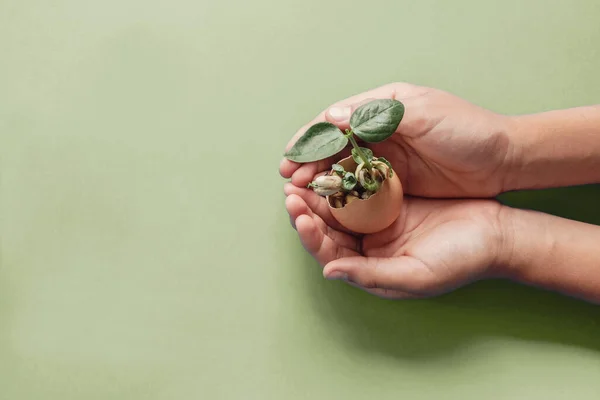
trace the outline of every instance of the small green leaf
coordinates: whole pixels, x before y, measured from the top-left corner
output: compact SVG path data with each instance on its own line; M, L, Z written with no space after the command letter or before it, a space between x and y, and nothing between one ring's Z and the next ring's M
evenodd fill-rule
M395 132L404 115L405 108L403 104L397 100L387 99L378 99L365 104L355 110L350 119L350 125L353 132L362 140L369 143L376 143L385 140Z
M357 180L354 174L350 172L347 172L343 178L342 181L342 185L343 189L347 191L351 191L356 185L357 184Z
M393 176L393 172L391 164L388 160L382 157L378 157L376 161L378 161L382 162L388 166L389 170L389 176L391 177Z
M352 157L357 164L361 164L363 161L361 157L358 154L355 148L352 148L351 153ZM373 151L367 148L361 147L360 148L366 156L369 162L373 159Z
M343 150L347 144L348 140L339 128L333 124L326 122L321 122L310 127L298 140L294 145L284 156L289 160L301 163L321 160L336 154Z
M341 176L343 175L345 171L343 167L339 164L333 164L332 166L332 170L336 173Z

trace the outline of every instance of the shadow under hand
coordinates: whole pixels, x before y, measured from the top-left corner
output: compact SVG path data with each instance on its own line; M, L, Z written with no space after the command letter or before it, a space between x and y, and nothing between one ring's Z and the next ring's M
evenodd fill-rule
M312 300L312 307L324 329L339 342L353 351L377 352L391 357L421 360L442 356L486 338L500 337L575 346L600 351L600 337L597 332L600 318L600 307L558 294L505 281L491 281L479 282L436 298L398 301L381 299L338 281L330 282L324 280L315 261L300 247L294 257L300 258L306 267L294 272L306 292L305 298ZM511 194L502 201L519 207L536 209L575 219L600 224L600 211L596 205L600 197L600 187L586 187L547 192Z
M585 185L569 187L531 191L518 191L505 193L497 197L497 200L506 205L517 208L528 209L534 210L570 219L593 224L600 225L600 185Z

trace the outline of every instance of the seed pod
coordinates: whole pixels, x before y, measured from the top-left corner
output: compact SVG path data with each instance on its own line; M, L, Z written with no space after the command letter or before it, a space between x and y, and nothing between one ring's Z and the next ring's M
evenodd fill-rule
M335 198L334 201L335 207L338 208L342 208L343 206L342 200L339 198Z
M382 157L378 157L375 161L378 163L382 163L386 165L388 168L388 174L386 174L386 177L392 178L393 176L393 170L390 162L386 159Z
M373 162L374 167L379 171L384 178L388 176L389 172L389 168L385 163L378 161L374 161L376 162Z
M366 173L364 169L362 169L358 172L357 177L362 187L365 187L366 183L365 174Z
M354 190L350 192L350 195L357 197L359 197L360 196L358 192Z
M371 177L367 175L367 171L363 169L359 173L358 178L361 185L364 188L368 191L375 192L379 189L380 184L375 180Z
M341 190L342 186L342 178L337 175L324 175L318 177L312 182L307 186L312 188L314 192L322 196L327 196L332 195L337 192Z
M355 173L355 175L358 179L360 171L364 169L363 168L365 165L365 163L363 162L359 164L356 168Z
M378 169L374 168L373 168L371 172L371 176L372 176L374 180L381 181L383 180L383 176Z

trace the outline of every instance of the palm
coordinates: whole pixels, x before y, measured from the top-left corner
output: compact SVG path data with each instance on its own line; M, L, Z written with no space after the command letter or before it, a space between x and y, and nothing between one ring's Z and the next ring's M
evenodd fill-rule
M376 234L360 237L344 232L331 216L323 199L308 190L290 186L285 188L288 193L287 208L305 247L326 270L335 270L352 259L352 271L350 275L354 285L380 296L390 298L419 297L439 294L481 278L486 274L497 256L495 245L497 241L496 217L500 206L494 201L439 201L411 198L406 198L401 215L389 228Z

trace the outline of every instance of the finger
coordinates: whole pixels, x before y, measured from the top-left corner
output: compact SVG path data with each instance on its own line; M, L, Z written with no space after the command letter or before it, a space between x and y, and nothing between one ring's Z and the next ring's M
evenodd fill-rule
M346 106L359 103L363 103L367 100L372 99L392 99L399 100L430 89L425 87L405 82L395 82L393 83L385 84L367 91L351 96L333 104L331 107Z
M282 177L288 179L292 177L293 173L302 165L299 163L297 163L287 159L288 158L283 158L280 162L279 168L279 172Z
M291 218L297 219L300 215L305 214L312 218L313 218L314 214L312 210L302 198L296 194L292 193L287 196L285 201L286 209Z
M332 215L327 204L327 202L323 197L318 195L313 191L309 189L298 187L290 183L286 183L284 186L284 192L288 198L293 195L298 196L302 199L310 210L315 213L328 225L335 229L348 232Z
M307 215L300 215L295 219L296 228L303 246L309 253L315 257L323 245L323 243L325 236L323 232L319 229L313 219Z
M350 257L355 257L359 255L356 251L346 247L341 246L328 235L325 234L318 226L315 220L304 213L296 219L296 226L301 241L305 249L323 266L339 258Z
M297 230L296 221L301 215L306 215L313 219L316 225L324 235L328 236L336 245L353 250L353 251L357 252L359 248L359 239L351 235L337 230L330 226L310 209L309 205L298 195L292 194L286 198L286 208L291 220L294 220L293 225Z
M326 120L334 124L343 131L350 128L350 118L352 114L356 109L365 104L375 99L376 98L370 97L356 102L349 103L349 102L340 103L332 106L327 109L325 115Z
M324 276L328 279L346 279L368 289L388 289L397 290L415 295L425 295L431 293L437 283L435 275L420 261L414 258L406 256L391 258L361 257L341 258L326 265L323 271Z
M349 120L352 113L359 107L364 104L375 99L387 99L400 100L426 92L429 88L418 86L413 84L402 82L395 82L378 87L343 100L330 106L325 112L325 117L327 121L335 124L341 129L345 129L349 128Z
M349 285L381 298L395 300L409 299L413 299L422 298L423 296L413 294L396 290L379 288L366 288L354 282L350 281L345 281Z

